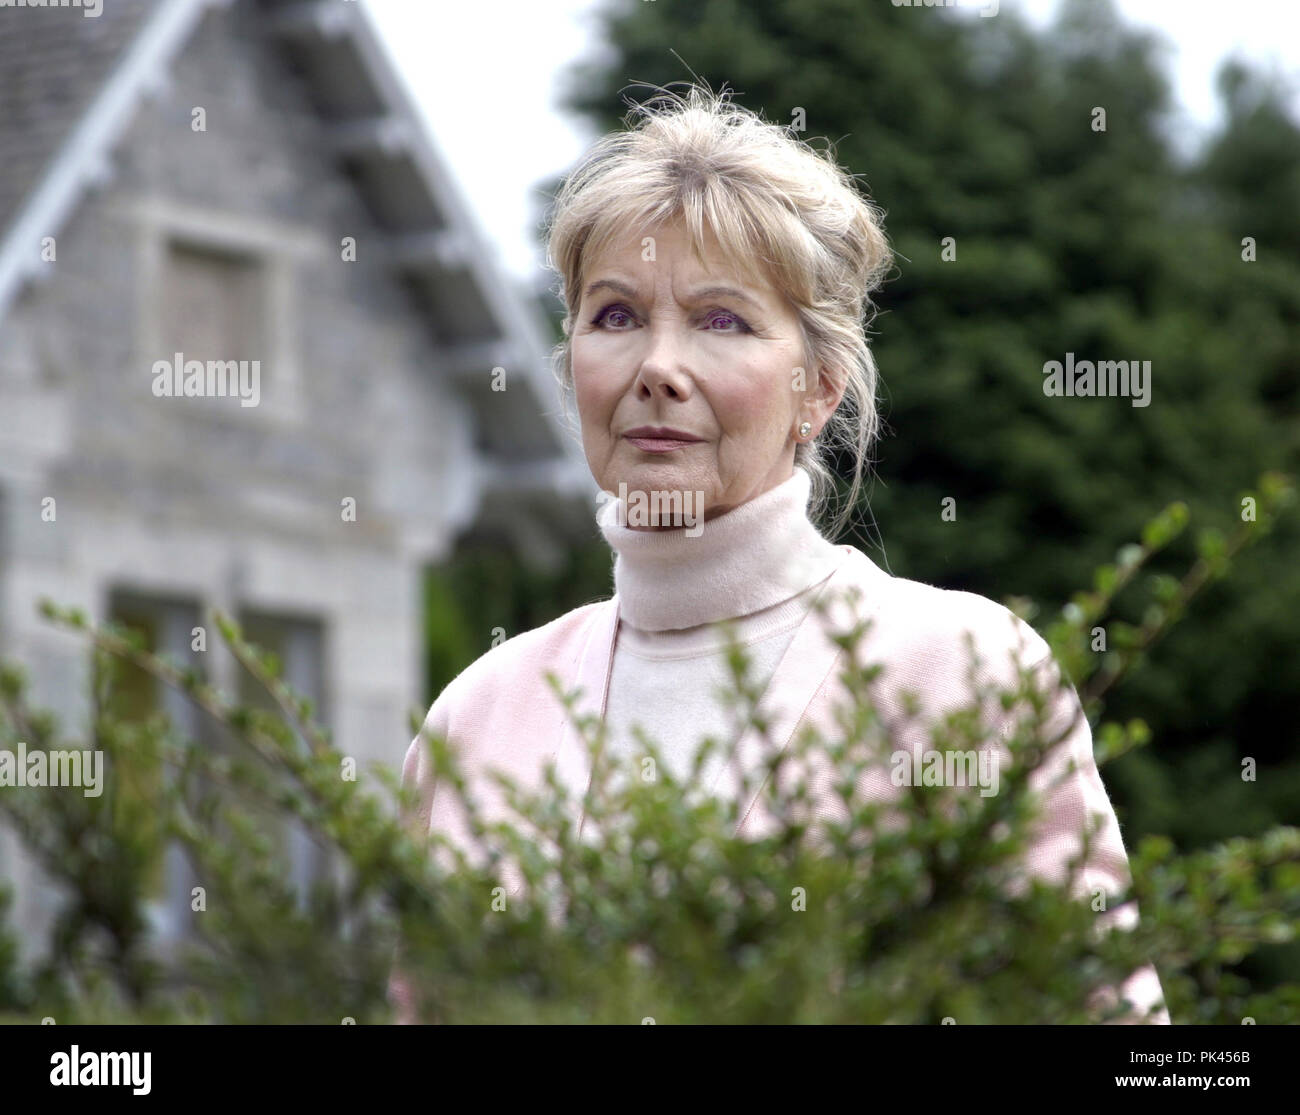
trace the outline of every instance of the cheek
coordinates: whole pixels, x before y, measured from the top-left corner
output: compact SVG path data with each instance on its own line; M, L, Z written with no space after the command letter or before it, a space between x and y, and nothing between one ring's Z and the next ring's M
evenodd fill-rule
M750 435L783 427L790 417L793 405L790 397L793 393L788 379L766 375L761 380L741 378L727 385L718 384L710 394L710 403L724 433Z
M607 381L600 376L591 360L591 355L575 344L572 355L572 365L575 403L583 426L604 427L608 424L616 398Z

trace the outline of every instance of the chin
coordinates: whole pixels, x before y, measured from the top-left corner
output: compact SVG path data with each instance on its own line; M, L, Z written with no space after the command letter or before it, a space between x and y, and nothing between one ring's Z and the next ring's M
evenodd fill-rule
M658 490L671 491L695 489L699 486L679 469L665 464L657 467L653 466L637 468L623 474L629 491L642 490Z
M618 462L612 470L615 491L620 482L626 483L629 489L648 484L658 486L679 481L685 474L679 462L668 460L643 460Z

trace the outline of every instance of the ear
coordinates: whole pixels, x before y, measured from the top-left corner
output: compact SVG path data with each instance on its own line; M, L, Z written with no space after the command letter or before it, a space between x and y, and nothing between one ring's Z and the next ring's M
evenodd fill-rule
M820 431L828 421L840 404L847 386L847 377L840 371L825 365L819 365L814 381L809 387L800 408L800 419L809 421L815 431Z

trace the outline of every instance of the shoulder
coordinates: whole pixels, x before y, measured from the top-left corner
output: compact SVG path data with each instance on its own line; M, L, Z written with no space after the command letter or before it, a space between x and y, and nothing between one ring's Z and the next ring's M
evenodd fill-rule
M402 785L421 787L416 815L424 831L428 831L435 774L425 738L436 737L454 743L463 761L483 759L512 741L521 726L537 726L540 722L538 709L547 708L545 673L551 669L563 677L577 659L596 623L613 601L598 601L579 607L542 626L521 633L492 648L471 663L446 685L428 710L421 728L409 745L402 766ZM562 705L556 700L553 707L562 711Z
M508 699L513 693L535 700L533 691L521 692L520 678L535 679L544 685L543 674L548 669L563 674L581 651L593 625L612 604L610 599L582 605L541 626L520 633L491 648L464 668L444 689L430 710L429 719L449 719L457 709Z
M887 573L862 552L849 547L853 573L847 580L862 591L858 617L872 620L867 642L878 652L875 657L919 678L957 670L965 673L972 649L984 664L981 672L1009 680L1014 677L1015 665L1031 666L1051 658L1051 649L1039 633L1007 607L978 593L941 587Z

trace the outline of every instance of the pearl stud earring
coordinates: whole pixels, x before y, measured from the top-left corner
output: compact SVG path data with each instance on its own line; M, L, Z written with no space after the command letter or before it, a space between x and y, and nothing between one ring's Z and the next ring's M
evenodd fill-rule
M811 423L804 421L799 428L799 435L802 437L807 437L811 431Z

